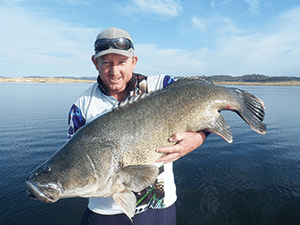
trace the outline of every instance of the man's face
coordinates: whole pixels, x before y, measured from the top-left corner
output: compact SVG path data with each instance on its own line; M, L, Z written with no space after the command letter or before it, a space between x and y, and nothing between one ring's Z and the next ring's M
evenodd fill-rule
M101 79L104 83L108 89L108 93L113 96L122 92L126 91L127 83L131 80L133 71L137 62L137 56L133 56L131 59L125 56L117 54L108 54L106 55L100 57L102 58L95 60L93 56L92 59L98 71Z

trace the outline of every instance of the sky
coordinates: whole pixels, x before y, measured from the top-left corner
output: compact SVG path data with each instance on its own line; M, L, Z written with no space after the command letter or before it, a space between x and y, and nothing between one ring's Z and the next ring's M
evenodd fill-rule
M91 61L91 57L94 53L94 42L98 33L113 26L130 32L135 48L135 54L139 57L135 72L150 75L168 74L174 76L209 75L225 75L238 76L248 74L263 74L269 76L300 76L300 0L159 0L43 0L1 0L0 5L0 76L9 77L40 76L50 77L59 76L97 76L97 72Z

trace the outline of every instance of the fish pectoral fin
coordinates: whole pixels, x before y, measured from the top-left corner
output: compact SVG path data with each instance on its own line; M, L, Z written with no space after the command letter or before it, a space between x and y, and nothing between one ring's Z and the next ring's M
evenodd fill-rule
M207 130L209 131L216 134L220 136L224 139L229 143L232 143L232 132L230 128L230 127L226 121L224 116L222 114L218 113L219 114L216 118L214 125L215 126Z
M131 219L134 215L136 208L136 198L135 196L130 190L126 189L124 191L114 194L113 197L114 201L120 206L123 211L130 219L132 222L132 219Z
M159 173L159 170L157 166L151 165L133 165L122 168L118 173L119 178L124 185L129 189L135 191L133 192L138 192L143 190L149 186L154 183Z

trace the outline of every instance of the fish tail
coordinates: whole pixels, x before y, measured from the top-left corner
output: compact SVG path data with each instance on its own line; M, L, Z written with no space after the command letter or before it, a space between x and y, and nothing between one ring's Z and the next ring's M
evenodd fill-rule
M261 134L265 134L266 132L266 126L262 121L264 120L265 112L265 107L263 101L257 97L247 92L242 90L236 89L236 90L241 98L241 103L240 108L237 112L253 130Z

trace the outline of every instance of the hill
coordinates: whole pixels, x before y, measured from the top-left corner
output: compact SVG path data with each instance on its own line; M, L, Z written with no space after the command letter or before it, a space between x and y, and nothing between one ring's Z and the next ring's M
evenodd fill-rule
M300 81L300 77L296 77L280 76L269 76L257 74L252 74L252 75L232 76L225 75L221 75L205 76L208 78L212 81L215 82L265 82L285 82L296 81Z
M250 74L252 75L233 76L225 75L221 75L203 76L204 78L209 80L215 84L220 85L270 85L277 86L300 86L300 77L288 76L269 76L257 74ZM21 78L12 78L0 77L0 82L6 82L29 83L91 83L96 82L97 78L96 76L73 77L61 76L52 77L32 76L28 76ZM178 76L170 75L174 77L180 78L184 76Z

